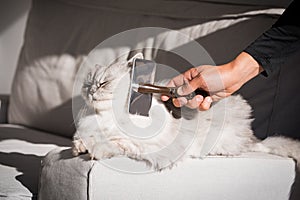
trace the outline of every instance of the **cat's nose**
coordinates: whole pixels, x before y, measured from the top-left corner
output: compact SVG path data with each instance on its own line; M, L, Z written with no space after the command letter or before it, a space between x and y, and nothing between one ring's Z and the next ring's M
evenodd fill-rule
M91 85L93 86L90 88L90 93L94 94L97 90L97 87L95 85Z
M93 93L92 96L92 98L94 101L99 99L99 95L98 97L97 93Z

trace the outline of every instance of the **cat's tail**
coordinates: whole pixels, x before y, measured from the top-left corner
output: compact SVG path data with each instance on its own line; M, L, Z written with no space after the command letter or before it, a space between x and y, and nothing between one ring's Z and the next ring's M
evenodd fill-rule
M296 162L298 170L300 170L300 141L298 140L293 139L281 136L271 136L273 137L269 137L262 141L256 144L254 151L266 152L267 153L278 155L284 157L288 157L293 158Z

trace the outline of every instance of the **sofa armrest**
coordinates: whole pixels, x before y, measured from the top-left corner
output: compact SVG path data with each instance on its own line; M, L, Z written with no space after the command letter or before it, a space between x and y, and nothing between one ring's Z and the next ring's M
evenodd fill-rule
M9 122L8 121L8 111L9 99L9 95L6 95L0 94L0 124L5 123Z

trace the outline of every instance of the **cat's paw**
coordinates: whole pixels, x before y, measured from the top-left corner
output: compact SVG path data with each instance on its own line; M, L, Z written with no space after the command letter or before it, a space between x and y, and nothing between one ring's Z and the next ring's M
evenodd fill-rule
M72 150L72 154L75 156L77 156L82 153L86 153L87 151L87 149L82 140L83 139L78 139L73 141Z
M120 155L124 154L124 152L114 144L109 142L98 142L93 145L93 147L89 153L92 160L93 159L100 160L102 159L109 158Z

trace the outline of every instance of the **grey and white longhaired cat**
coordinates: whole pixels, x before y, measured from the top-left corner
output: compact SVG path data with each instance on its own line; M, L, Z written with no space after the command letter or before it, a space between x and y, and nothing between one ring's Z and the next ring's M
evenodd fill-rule
M81 153L88 152L92 159L103 159L122 155L136 160L145 161L148 165L157 170L160 170L166 167L172 167L177 160L182 160L187 157L200 157L201 151L209 135L217 135L216 139L210 149L209 155L238 155L244 152L256 151L269 153L279 155L285 157L292 157L297 161L299 168L300 154L300 142L284 137L270 137L262 141L255 138L251 129L251 108L241 96L231 96L215 103L212 108L206 111L196 112L192 110L183 111L181 112L192 113L189 117L174 118L171 111L161 101L159 97L154 95L152 99L152 106L150 110L150 117L128 114L128 95L130 88L130 76L131 70L130 63L136 58L141 58L144 56L139 53L128 61L121 62L117 62L106 68L97 67L88 74L82 89L82 95L88 106L95 110L94 114L81 118L78 124L77 131L74 136L73 147L73 154L77 155ZM149 137L137 137L150 129L151 124L158 124L157 133ZM131 129L125 130L129 122L131 126L138 126L133 131L138 132L135 136L130 133ZM123 120L122 116L127 116L127 118Z

